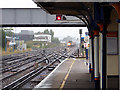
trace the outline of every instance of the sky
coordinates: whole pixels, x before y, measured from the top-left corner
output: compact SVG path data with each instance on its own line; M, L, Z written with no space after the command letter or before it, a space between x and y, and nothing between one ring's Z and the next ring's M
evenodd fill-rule
M0 8L38 8L36 4L31 0L0 0Z
M63 37L69 36L77 38L79 38L79 29L82 29L83 31L83 35L81 36L84 36L84 34L87 30L87 28L85 27L16 27L15 29L14 27L14 32L18 33L19 32L22 30L30 30L36 32L40 31L44 31L46 29L50 30L51 29L54 31L55 35L55 37L59 37L59 39L63 39ZM40 7L36 7L38 6L31 0L0 0L0 8L38 8Z

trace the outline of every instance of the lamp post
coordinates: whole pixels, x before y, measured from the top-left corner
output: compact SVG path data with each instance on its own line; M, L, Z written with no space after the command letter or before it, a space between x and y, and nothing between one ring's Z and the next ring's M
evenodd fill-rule
M82 33L82 29L79 29L80 39L80 55L82 52L82 44L81 46L82 42L81 39Z

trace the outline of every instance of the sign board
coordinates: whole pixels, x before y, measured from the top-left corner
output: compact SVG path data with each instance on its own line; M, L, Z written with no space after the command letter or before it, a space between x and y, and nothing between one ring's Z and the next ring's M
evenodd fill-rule
M90 44L88 44L88 47L90 47Z
M118 40L117 36L118 38L118 33L116 32L108 32L107 35L107 54L110 55L108 54L113 55L119 54L118 53Z
M89 41L89 37L87 35L84 39L85 42L87 43Z
M88 45L87 43L86 43L84 43L84 47L86 47L87 49Z
M85 32L85 36L88 36L88 32Z
M81 42L84 42L84 37L81 37Z

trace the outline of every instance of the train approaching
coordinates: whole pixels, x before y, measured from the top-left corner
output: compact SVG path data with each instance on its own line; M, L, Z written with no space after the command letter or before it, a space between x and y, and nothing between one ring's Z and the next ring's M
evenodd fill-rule
M67 44L68 47L72 47L76 45L73 41L68 41Z

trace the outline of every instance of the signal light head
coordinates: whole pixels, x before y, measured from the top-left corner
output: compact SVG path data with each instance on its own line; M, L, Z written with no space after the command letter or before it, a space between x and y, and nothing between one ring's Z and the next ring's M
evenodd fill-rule
M71 42L70 44L68 41L67 46L71 46Z
M57 20L61 20L61 16L57 16Z
M62 20L62 15L56 15L56 20Z

